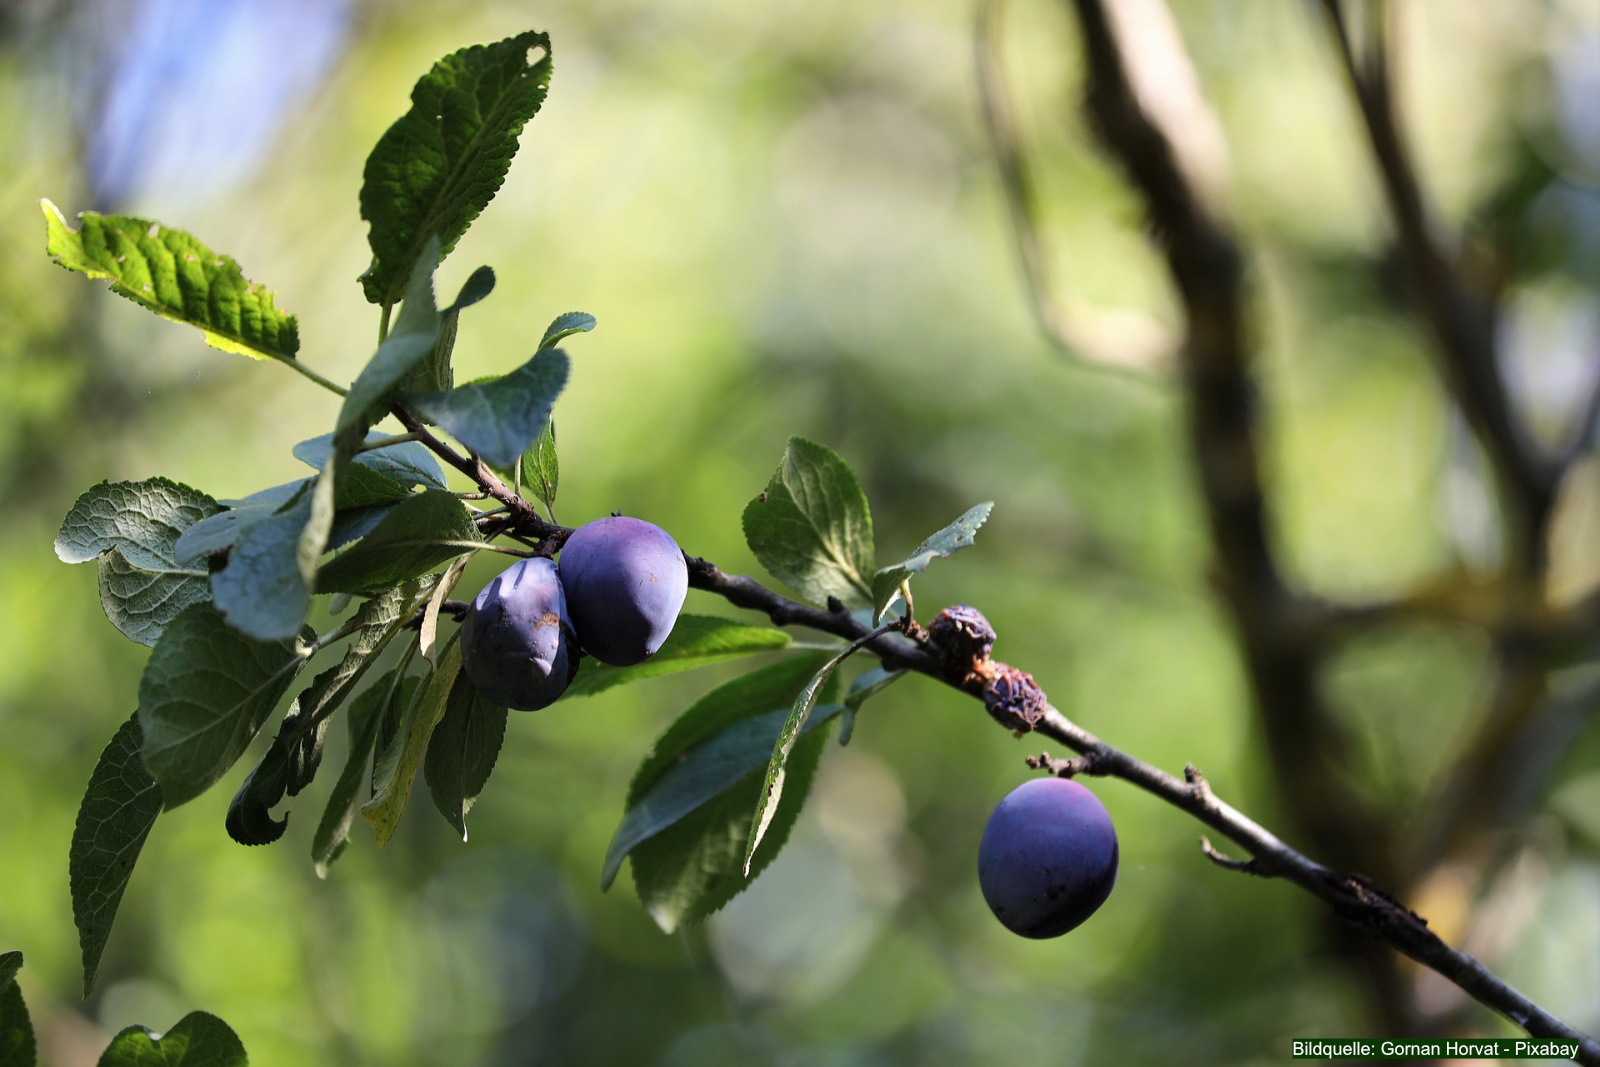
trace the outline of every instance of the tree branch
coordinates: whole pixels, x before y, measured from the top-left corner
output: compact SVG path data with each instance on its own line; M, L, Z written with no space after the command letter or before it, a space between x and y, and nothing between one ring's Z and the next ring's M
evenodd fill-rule
M1144 199L1154 240L1163 253L1185 315L1185 334L1181 355L1187 393L1190 436L1210 531L1216 580L1236 631L1281 792L1294 819L1317 848L1341 866L1371 870L1389 878L1389 827L1349 784L1343 755L1351 748L1346 733L1323 699L1318 680L1323 644L1319 639L1322 607L1291 590L1283 578L1269 538L1257 427L1251 346L1243 306L1243 263L1232 238L1212 220L1178 163L1169 141L1142 108L1102 0L1074 0L1087 69L1084 105L1094 131Z
M1205 845L1212 860L1226 867L1291 882L1330 905L1338 916L1457 985L1470 996L1513 1021L1534 1038L1578 1043L1580 1063L1600 1067L1600 1043L1571 1029L1498 978L1478 960L1447 945L1419 917L1361 875L1344 874L1309 859L1216 796L1204 778L1190 765L1184 781L1115 748L1066 718L1038 693L1040 713L1032 731L1060 742L1080 754L1078 759L1057 761L1041 755L1029 761L1057 773L1082 773L1120 778L1179 808L1243 848L1252 857L1246 861L1231 860ZM689 557L690 586L723 597L733 605L761 612L779 626L798 625L857 642L873 632L846 611L822 610L785 597L747 576L727 574L705 559ZM986 651L964 663L953 661L934 641L914 643L895 635L883 635L864 643L889 669L917 671L987 702L994 700L989 679L1018 671L989 659Z
M1323 8L1342 64L1360 111L1417 304L1437 343L1444 381L1486 451L1495 475L1511 534L1510 556L1518 562L1525 578L1532 582L1544 565L1544 535L1562 472L1560 463L1543 453L1514 413L1500 370L1495 345L1495 302L1470 288L1435 239L1433 222L1396 117L1387 44L1381 41L1363 58L1357 56L1340 0L1323 0Z

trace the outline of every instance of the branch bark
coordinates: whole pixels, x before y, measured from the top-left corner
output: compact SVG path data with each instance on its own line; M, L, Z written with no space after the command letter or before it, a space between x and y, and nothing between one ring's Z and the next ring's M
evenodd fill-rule
M1029 760L1048 769L1120 778L1182 810L1247 851L1249 861L1229 860L1202 842L1212 862L1232 869L1293 883L1329 905L1340 919L1367 932L1372 938L1445 977L1477 1001L1505 1016L1536 1039L1559 1040L1579 1045L1578 1063L1600 1067L1600 1042L1569 1027L1504 982L1474 957L1450 947L1428 928L1427 922L1362 875L1342 873L1310 859L1219 798L1192 765L1182 780L1117 749L1068 719L1046 701L1033 732L1060 742L1080 754L1084 761ZM823 610L790 599L743 575L728 575L703 558L689 558L690 587L719 595L736 606L760 612L779 626L798 625L856 642L873 632L846 611ZM984 700L986 679L1013 670L991 661L953 664L927 644L888 634L867 641L864 647L879 656L886 668L915 671Z

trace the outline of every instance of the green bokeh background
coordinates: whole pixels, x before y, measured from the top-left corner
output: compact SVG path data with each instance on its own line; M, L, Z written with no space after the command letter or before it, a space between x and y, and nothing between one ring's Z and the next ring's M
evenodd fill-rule
M145 653L102 619L92 568L59 564L50 547L59 518L90 483L163 474L228 498L301 475L289 446L330 428L337 401L282 368L227 355L48 263L36 198L93 210L79 92L94 53L65 62L83 18L116 20L118 4L21 5L0 24L0 943L27 953L21 980L49 1063L87 1066L112 1032L138 1021L162 1030L194 1007L222 1015L261 1065L919 1065L1281 1062L1290 1038L1363 1033L1360 994L1329 948L1320 906L1287 886L1229 875L1202 860L1190 819L1117 781L1094 783L1120 829L1119 888L1091 922L1059 941L1024 942L1001 929L978 895L974 855L985 817L1038 749L995 728L976 703L923 679L905 680L866 708L850 748L831 747L787 851L743 896L703 927L663 936L643 913L626 878L602 896L599 869L633 766L677 712L727 672L703 671L515 716L464 846L419 792L393 843L380 852L363 825L326 882L311 871L309 841L328 781L300 796L280 844L245 850L223 835L223 814L243 765L216 791L161 818L143 853L90 999L82 1004L65 860L79 794L101 747L131 710ZM1281 824L1230 636L1206 581L1206 545L1176 391L1161 379L1072 367L1039 337L1025 301L974 88L969 4L914 0L552 0L546 3L358 3L347 48L242 174L209 185L204 154L186 162L193 189L142 189L116 208L159 218L234 256L299 316L305 362L347 381L372 352L377 317L354 281L369 259L355 202L364 156L433 58L462 45L543 27L555 42L553 86L499 197L439 272L442 293L488 262L500 283L460 324L458 377L502 372L525 360L556 313L591 311L600 328L568 342L575 369L559 408L564 522L622 510L664 525L689 552L758 576L738 522L794 432L829 444L861 474L886 562L980 499L997 503L975 546L918 579L918 606L976 603L1001 634L995 655L1032 672L1058 707L1115 744L1169 770L1194 760L1219 791L1270 827ZM1292 574L1326 595L1375 596L1497 549L1477 465L1439 392L1424 339L1402 308L1364 145L1311 4L1176 0L1173 9L1227 147L1223 205L1249 246L1276 534ZM1423 170L1450 222L1498 220L1530 235L1509 322L1520 399L1553 435L1596 348L1596 222L1560 224L1539 161L1600 158L1558 93L1572 63L1594 76L1600 16L1583 3L1429 3L1413 5L1402 84ZM1090 310L1103 348L1132 350L1176 327L1164 274L1142 238L1136 203L1094 151L1075 105L1079 59L1064 5L1018 0L1004 48L1040 180L1057 287ZM1578 1028L1600 1028L1600 754L1591 740L1561 766L1555 789L1528 814L1521 865L1473 947L1513 983ZM1387 630L1343 654L1331 687L1361 739L1359 775L1405 821L1485 692L1484 647L1471 632ZM1556 579L1578 592L1594 580L1600 477L1582 468L1562 506ZM461 589L477 589L498 567L475 562ZM735 614L699 592L687 610ZM1431 899L1448 933L1453 897Z

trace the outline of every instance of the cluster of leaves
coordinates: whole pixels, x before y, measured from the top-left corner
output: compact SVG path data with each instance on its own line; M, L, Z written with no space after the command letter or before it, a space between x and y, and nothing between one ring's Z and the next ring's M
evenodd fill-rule
M227 1024L215 1016L197 1010L185 1016L163 1035L142 1026L130 1026L117 1033L97 1061L97 1067L160 1067L183 1064L187 1067L248 1067L248 1056L239 1038ZM16 977L23 964L23 953L16 951L0 952L0 1063L8 1067L36 1067L37 1047L31 1020Z
M62 266L111 282L113 290L168 318L198 327L213 346L281 361L344 397L331 432L293 446L311 474L232 501L162 478L96 485L81 496L63 521L55 549L66 562L96 562L105 614L129 638L151 647L134 713L114 735L91 775L72 840L69 875L88 995L132 867L159 814L198 797L229 773L315 658L328 651L330 661L292 696L273 739L232 797L225 828L245 846L278 841L288 822L272 810L313 782L335 712L344 707L349 752L312 837L312 862L323 877L346 846L358 812L382 847L392 838L420 771L439 813L465 838L467 814L490 778L509 716L468 683L456 634L439 637L448 595L479 551L553 555L568 532L554 520L559 474L552 409L571 372L561 341L596 324L582 312L558 316L526 363L503 375L456 386L451 362L459 315L491 293L494 273L479 267L447 308L438 308L432 279L440 261L499 188L523 125L542 103L551 69L549 39L532 32L445 56L415 86L412 109L383 136L368 161L360 200L374 257L360 282L381 313L380 345L347 390L300 363L296 322L229 260L182 233L141 218L85 214L76 230L46 201L49 251ZM872 669L839 702L836 669L862 642L836 651L801 648L778 629L686 614L653 658L628 668L589 663L566 692L574 698L644 678L759 653L789 653L705 695L662 735L635 775L603 872L608 887L628 856L642 902L664 929L715 912L775 856L797 816L833 719L843 717L842 741L860 704L898 676ZM795 437L770 483L744 512L745 532L757 559L802 596L852 610L884 631L909 628L911 576L969 543L991 507L979 504L897 564L877 570L868 503L848 465L825 447ZM318 596L341 621L319 636L306 622ZM440 458L472 479L470 491L451 491ZM377 429L391 415L406 433Z

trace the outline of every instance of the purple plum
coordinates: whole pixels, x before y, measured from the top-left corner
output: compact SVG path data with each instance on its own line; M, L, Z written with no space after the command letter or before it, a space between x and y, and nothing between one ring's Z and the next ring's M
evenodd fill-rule
M579 656L556 564L545 558L531 558L514 563L485 586L471 603L460 632L462 666L469 680L488 700L512 709L532 711L549 706L561 696L577 669Z
M1072 780L1053 777L1030 780L1009 793L990 816L981 839L978 858L979 881L986 902L1002 924L1019 935L1039 939L1060 936L1081 924L1103 904L1114 886L1118 867L1118 841L1110 818L1101 802L1088 789Z
M672 537L659 527L639 519L615 516L595 520L575 530L561 550L559 571L573 625L583 650L601 662L618 666L637 664L652 655L670 634L686 596L689 575L683 553Z

